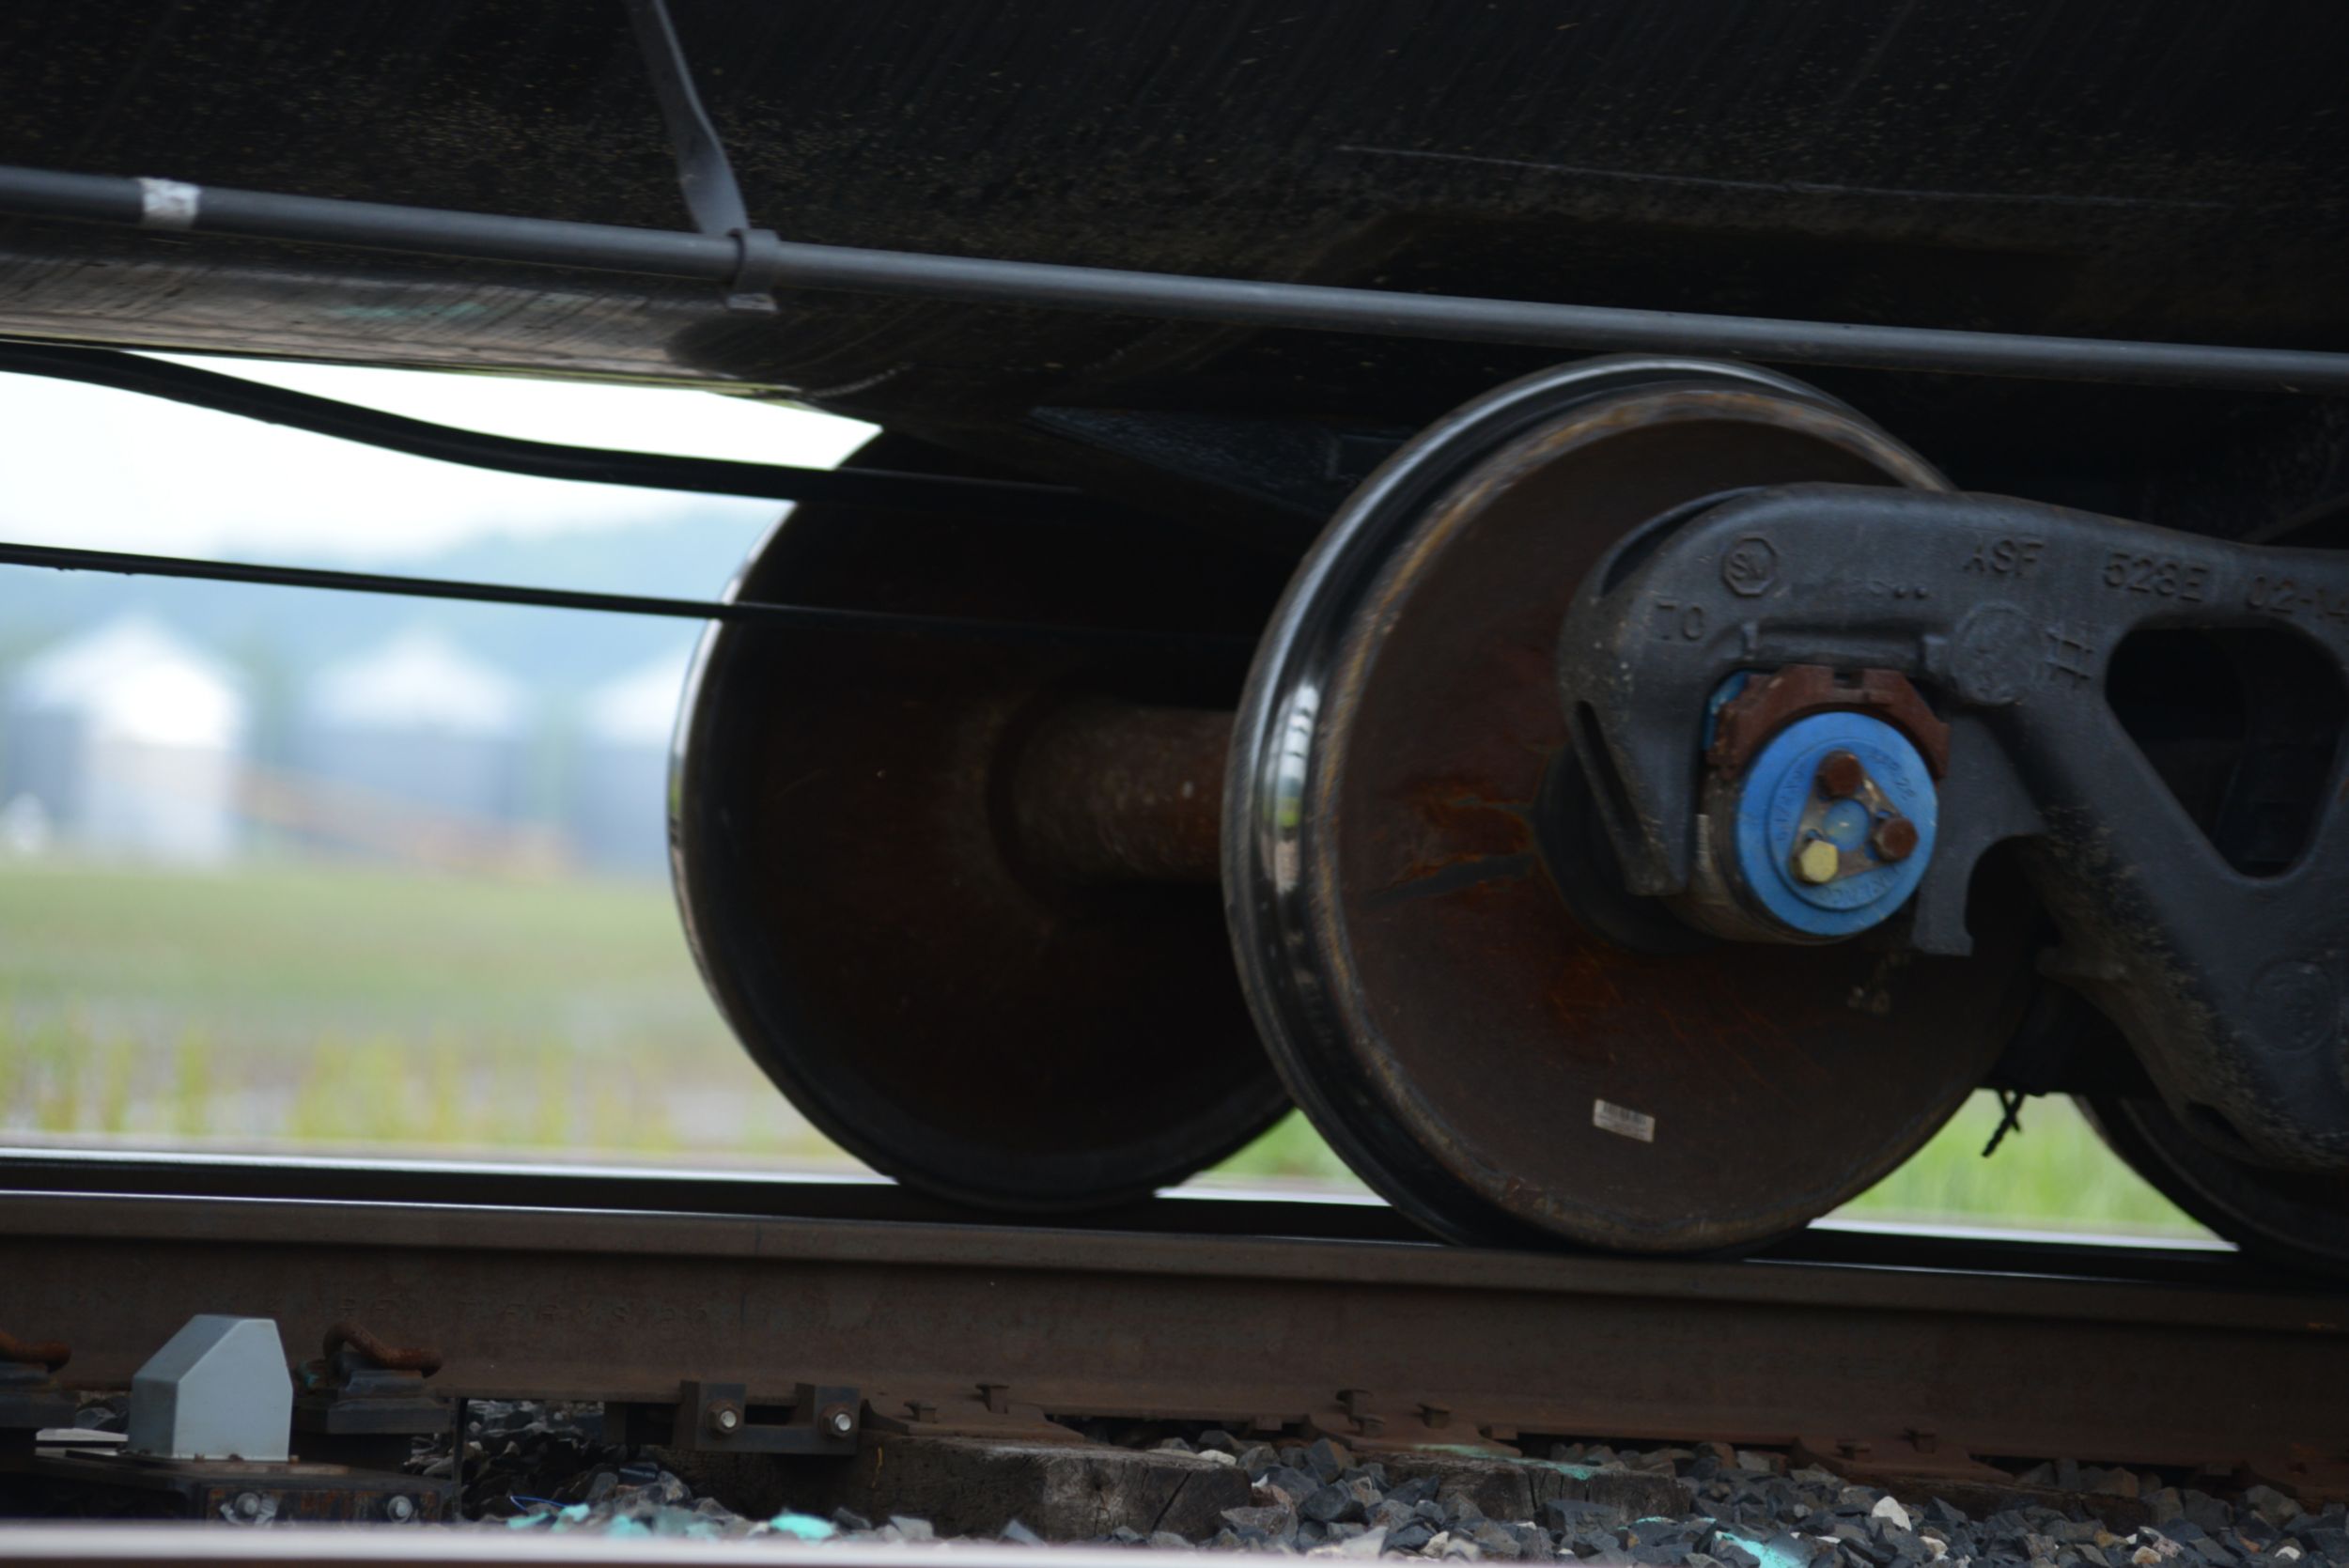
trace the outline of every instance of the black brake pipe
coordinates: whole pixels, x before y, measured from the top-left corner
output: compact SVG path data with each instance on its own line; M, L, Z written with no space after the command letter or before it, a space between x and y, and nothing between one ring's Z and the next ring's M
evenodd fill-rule
M1112 627L1040 624L756 601L701 600L247 563L0 541L0 566L186 579L710 621L779 625L798 628L1032 645L1110 648L1176 654L1246 657L1255 644L1252 637Z
M752 271L786 287L1258 326L1550 347L1584 352L1641 349L1784 363L2121 383L2194 385L2308 393L2349 393L2349 353L1833 323L1384 291L845 247L785 241L767 233L719 235L474 213L0 165L0 213L631 273L725 285Z
M242 378L112 349L0 340L0 370L106 386L414 456L536 477L794 502L823 502L905 512L963 516L982 511L1012 518L1099 520L1114 509L1072 489L1050 484L930 475L863 469L830 470L574 446L468 431L270 385Z

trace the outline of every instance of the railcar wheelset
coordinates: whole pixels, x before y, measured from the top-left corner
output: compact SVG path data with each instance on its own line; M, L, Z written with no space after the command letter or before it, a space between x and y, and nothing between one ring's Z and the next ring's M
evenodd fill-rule
M1000 529L803 507L761 548L737 590L761 598L1042 621L1105 605L1134 629L1252 635L1252 664L1134 649L1075 651L856 632L717 629L701 656L673 788L677 876L693 950L750 1051L819 1127L881 1170L962 1202L1031 1210L1104 1205L1181 1178L1254 1136L1293 1101L1365 1181L1432 1230L1460 1240L1672 1252L1744 1249L1797 1227L1874 1184L1928 1139L2047 1010L2050 975L2086 994L2127 1036L2121 1077L2079 1085L2119 1150L2207 1220L2304 1264L2349 1264L2333 1107L2292 1052L2341 1055L2337 979L2298 959L2283 982L2168 908L2135 909L2173 822L2158 760L2111 768L2140 739L2105 701L2098 654L2180 610L2085 594L2083 567L2160 531L1954 491L1927 462L1838 400L1764 369L1626 356L1570 365L1498 389L1420 433L1353 494L1281 586L1196 535L1153 539L1072 524ZM2272 817L2281 775L2315 801L2343 705L2283 703L2257 804ZM2146 1007L2140 994L2225 996L2242 963L2252 986L2282 986L2289 1049L2266 1051L2259 1009ZM2197 540L2162 571L2208 582L2258 552ZM2186 861L2178 910L2243 893ZM2170 919L2161 972L2126 943Z

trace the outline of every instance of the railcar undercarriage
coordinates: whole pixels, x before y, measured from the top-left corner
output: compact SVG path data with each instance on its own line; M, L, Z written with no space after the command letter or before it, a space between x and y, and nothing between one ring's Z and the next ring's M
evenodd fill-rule
M1483 170L1395 199L1470 210L1346 257L1402 219L1363 207L1309 266L1233 214L1269 198L1243 178L1201 203L1223 226L1096 247L1081 264L981 259L1038 232L1051 202L1000 190L996 230L908 226L882 197L779 203L818 244L753 226L793 135L758 117L779 82L817 88L742 10L637 3L542 19L522 58L594 80L515 84L499 116L546 91L569 136L623 100L611 62L647 64L696 230L644 227L643 136L603 142L608 194L486 177L530 216L461 210L449 166L380 182L220 143L249 99L190 96L194 182L78 169L130 147L67 85L26 79L11 144L76 167L1 167L0 369L93 380L490 467L795 500L723 603L648 600L0 545L0 559L708 618L677 751L671 843L680 909L711 989L752 1054L817 1126L880 1170L962 1203L1042 1212L1123 1202L1213 1162L1297 1103L1368 1183L1448 1236L1671 1251L1751 1247L1827 1211L1898 1165L1976 1088L2080 1096L2121 1155L2189 1211L2245 1246L2310 1266L2349 1270L2348 568L2333 550L2349 511L2349 324L2335 280L2349 273L2345 132L2301 116L2303 71L2343 52L2310 38L2202 163L2147 129L2144 163L2091 160L2094 116L2048 131L2047 163L2095 172L2094 192L2056 198L1987 155L1975 205L1946 190L1643 174L1660 207L1585 234L1598 303L1526 256L1557 220L1484 188L1499 154L1427 152ZM890 431L837 475L499 442L254 388L98 344L693 380L860 413ZM384 58L485 70L532 6L436 9L439 39L376 39ZM1932 17L1882 39L1902 72L1971 58ZM696 37L745 49L715 127L693 91ZM59 62L102 55L67 10L32 7L20 24ZM1923 307L1971 251L1983 264L1969 305ZM1890 110L1921 162L1939 117L1905 96ZM1507 242L1406 266L1450 225ZM361 66L358 119L410 124ZM275 58L225 23L186 49ZM1751 145L1696 132L1712 167L1757 165ZM2173 271L2156 284L2141 247L2166 224ZM238 171L284 174L301 194L241 189ZM317 23L286 34L288 58L326 46ZM2021 266L2023 233L2071 282ZM818 7L809 52L850 23ZM1695 256L1750 269L1696 283Z

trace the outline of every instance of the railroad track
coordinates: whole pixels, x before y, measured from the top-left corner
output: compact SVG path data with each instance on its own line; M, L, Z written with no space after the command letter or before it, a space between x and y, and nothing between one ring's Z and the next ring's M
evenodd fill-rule
M264 1533L144 1527L49 1526L9 1530L6 1557L13 1568L148 1568L160 1560L218 1568L283 1568L310 1563L348 1564L352 1568L663 1568L754 1561L767 1568L837 1568L844 1551L838 1546L797 1546L770 1541L736 1544L693 1541L582 1538L538 1539L350 1529ZM1057 1546L1048 1548L972 1545L957 1549L968 1568L1133 1568L1133 1558L1124 1550ZM871 1545L854 1549L858 1568L938 1568L935 1547Z
M2339 1399L2310 1392L2349 1389L2349 1304L2223 1250L1812 1230L1743 1260L1664 1261L1470 1250L1426 1243L1379 1206L1271 1198L1164 1197L1084 1224L978 1221L889 1185L467 1166L117 1158L26 1153L0 1160L0 1265L10 1331L70 1341L75 1387L117 1388L195 1311L272 1316L297 1348L346 1318L440 1353L439 1395L669 1406L696 1380L744 1384L753 1404L786 1407L802 1386L851 1390L860 1432L1034 1436L1082 1419L1223 1423L1237 1432L1328 1433L1367 1452L1425 1443L1496 1452L1554 1435L1766 1444L1810 1452L1860 1471L1962 1476L1969 1456L2066 1457L2150 1466L2241 1467L2284 1479L2348 1448Z

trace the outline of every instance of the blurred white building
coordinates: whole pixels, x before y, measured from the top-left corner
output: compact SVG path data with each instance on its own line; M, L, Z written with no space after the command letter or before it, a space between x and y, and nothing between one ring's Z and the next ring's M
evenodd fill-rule
M511 823L523 807L530 709L516 682L432 629L404 631L370 650L319 671L301 702L291 751L295 768L305 783L335 791L337 814L348 815L353 803L379 802L389 810L475 826Z
M32 842L34 822L69 843L96 851L187 863L217 862L237 849L240 773L250 717L248 699L235 673L148 617L126 615L37 654L10 684L7 705L4 799L14 842Z
M669 747L690 655L680 650L646 663L593 690L583 708L571 794L571 836L580 859L600 870L654 875L667 865L667 784Z

